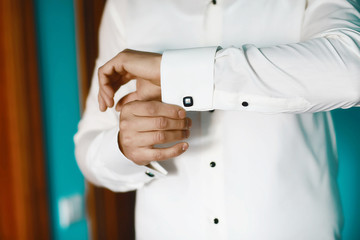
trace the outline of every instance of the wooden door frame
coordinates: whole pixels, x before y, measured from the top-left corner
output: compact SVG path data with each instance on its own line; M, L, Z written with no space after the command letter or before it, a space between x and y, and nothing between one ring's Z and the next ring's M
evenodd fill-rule
M43 131L38 74L36 36L34 14L34 4L32 0L6 0L0 2L0 77L1 81L0 94L1 121L0 166L0 239L50 239L51 233L49 219L48 191L43 143Z

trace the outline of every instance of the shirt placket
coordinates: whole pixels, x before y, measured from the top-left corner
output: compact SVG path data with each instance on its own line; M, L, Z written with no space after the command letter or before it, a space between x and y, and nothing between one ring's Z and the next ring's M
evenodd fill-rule
M201 159L201 163L203 176L202 180L202 191L204 215L203 219L206 229L207 239L226 239L226 233L225 229L226 223L224 208L224 185L222 152L221 141L221 127L217 118L217 112L201 112L201 126L203 145L206 150L202 152ZM204 31L203 40L204 46L217 46L221 45L222 39L222 29L223 17L222 0L208 0L204 16L203 33Z
M225 233L226 221L224 207L224 171L223 173L224 165L222 155L221 130L221 126L217 112L202 112L201 116L202 144L205 150L201 153L202 179L202 185L201 189L203 198L202 201L204 214L203 219L206 229L207 239L226 239Z

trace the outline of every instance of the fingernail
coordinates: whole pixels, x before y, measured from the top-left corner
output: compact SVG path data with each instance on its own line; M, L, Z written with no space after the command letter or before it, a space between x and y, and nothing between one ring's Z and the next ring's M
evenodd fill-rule
M184 143L182 146L182 150L185 151L188 149L188 144Z
M178 114L179 118L183 119L184 118L186 117L186 113L185 110L182 109L178 111Z

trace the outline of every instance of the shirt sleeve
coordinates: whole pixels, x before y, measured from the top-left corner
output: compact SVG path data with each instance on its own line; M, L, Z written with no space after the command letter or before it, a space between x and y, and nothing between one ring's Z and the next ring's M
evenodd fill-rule
M326 111L338 108L347 108L360 105L360 33L360 17L356 2L341 0L309 0L304 16L300 42L260 48L250 44L243 45L239 48L233 47L222 49L216 52L215 57L211 59L213 66L204 68L197 59L201 58L201 52L197 58L187 52L197 50L180 50L170 52L171 58L165 53L162 65L162 89L163 101L165 102L183 105L182 99L188 95L190 86L193 82L198 81L199 76L213 76L201 81L202 86L196 85L197 90L192 93L193 105L189 110L196 110L200 111L214 109L254 111L268 113L296 113ZM173 75L181 75L180 71L198 72L183 79L171 78L165 73L173 71ZM176 89L169 87L168 81L182 81L181 85L176 85ZM206 94L206 103L197 100ZM182 60L186 58L185 63L179 61L175 63L174 58ZM210 53L215 48L207 48ZM200 94L201 90L210 92Z
M125 157L118 147L119 115L113 108L109 109L105 112L99 112L97 93L99 88L97 74L97 69L123 49L124 43L122 36L122 26L116 11L112 5L112 1L107 1L104 11L99 34L99 56L96 62L95 70L92 79L91 88L86 103L86 107L81 120L78 126L78 131L74 137L76 158L80 169L86 178L88 180L96 185L105 187L113 191L130 191L140 188L151 181L155 179L164 177L167 173L158 163L154 162L147 166L141 166L137 165ZM135 91L135 81L131 81L117 92L115 96L115 102L130 92Z
M177 50L168 50L163 53L161 65L161 79L162 101L164 102L186 107L187 110L195 110L199 111L204 110L208 110L212 108L213 93L214 89L213 77L214 69L214 59L216 51L218 47L206 47L204 48L200 48Z

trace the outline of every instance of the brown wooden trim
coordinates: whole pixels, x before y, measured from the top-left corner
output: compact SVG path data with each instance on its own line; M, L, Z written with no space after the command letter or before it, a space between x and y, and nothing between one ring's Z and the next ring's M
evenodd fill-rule
M0 2L0 47L1 51L0 58L1 67L0 76L2 84L0 92L1 98L1 122L2 136L0 152L5 154L1 159L0 214L0 239L50 239L48 204L42 133L42 124L37 67L36 40L35 31L33 1L29 0L13 0Z

